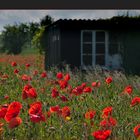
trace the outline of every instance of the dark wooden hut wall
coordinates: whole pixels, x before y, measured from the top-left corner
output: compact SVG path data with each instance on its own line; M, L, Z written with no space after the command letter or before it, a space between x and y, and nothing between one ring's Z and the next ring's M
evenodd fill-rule
M46 46L46 53L45 57L46 55L45 60L46 64L46 68L52 66L57 65L59 64L61 60L60 51L60 40L61 36L60 33L60 29L56 27L52 27L48 29L46 33L47 34L46 39L46 43L47 41Z
M70 64L71 67L75 67L73 66L79 67L81 62L80 63L81 58L81 54L80 56L81 50L80 43L81 41L80 30L66 29L62 29L61 32L61 39L62 37L61 42L61 59L62 63L63 61L67 64Z
M123 54L123 64L124 68L127 73L136 74L140 74L140 32L139 30L137 31L128 31L124 33L123 32L123 36L122 40L124 49Z

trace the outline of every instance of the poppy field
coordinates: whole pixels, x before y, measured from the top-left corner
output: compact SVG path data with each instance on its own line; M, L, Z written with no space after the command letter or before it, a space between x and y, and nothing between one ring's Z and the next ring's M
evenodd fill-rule
M38 61L22 63L10 59L6 62L0 62L0 139L10 140L14 139L19 140L70 140L135 140L140 139L140 76L127 76L119 72L111 72L98 69L94 71L81 72L78 70L71 71L67 66L65 70L60 70L54 67L46 71L41 67L42 61Z

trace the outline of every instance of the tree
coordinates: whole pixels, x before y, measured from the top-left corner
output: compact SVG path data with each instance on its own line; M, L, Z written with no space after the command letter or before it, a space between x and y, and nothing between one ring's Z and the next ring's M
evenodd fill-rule
M32 45L32 40L36 32L38 32L40 30L40 26L39 23L34 22L36 23L30 22L28 25L29 30L28 33L28 43L27 41L28 47L30 47L31 49Z
M18 24L12 25L8 25L4 26L4 31L2 33L2 43L3 45L1 49L9 54L18 54L22 51L22 47L27 40L28 28L28 26L27 25L22 23L23 24L17 25Z
M32 44L39 49L39 53L42 54L44 50L42 46L42 44L41 40L42 40L45 29L45 27L44 26L40 27L38 31L37 30L32 40Z
M44 51L46 46L45 47L46 43L46 34L45 30L46 32L46 27L50 24L54 22L52 21L54 21L52 17L48 15L46 15L42 20L41 18L40 25L41 25L39 29L40 30L37 30L32 40L32 44L36 47L38 48L40 53L44 53L42 52Z
M4 52L8 53L9 54L17 54L21 53L22 49L26 47L31 47L31 42L36 31L39 30L39 26L41 26L37 23L30 22L32 23L23 23L12 25L7 25L5 26L1 36L2 44L1 51Z
M46 26L53 23L54 21L54 19L49 15L47 15L41 19L40 24L42 26Z

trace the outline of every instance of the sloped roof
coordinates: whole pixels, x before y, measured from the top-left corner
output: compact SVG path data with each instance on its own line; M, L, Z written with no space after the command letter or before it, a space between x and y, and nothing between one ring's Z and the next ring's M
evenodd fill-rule
M102 29L140 29L140 17L127 17L121 16L118 16L114 17L106 19L92 19L94 20L90 19L60 19L56 21L50 25L47 26L47 28L54 26L53 27L59 26L61 28L78 28L76 29L82 28L80 29L84 28L91 29L91 28Z

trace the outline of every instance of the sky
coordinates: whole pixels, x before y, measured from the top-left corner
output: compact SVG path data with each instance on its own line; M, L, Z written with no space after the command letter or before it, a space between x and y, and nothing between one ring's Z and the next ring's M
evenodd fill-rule
M47 15L50 15L55 21L61 18L62 19L93 19L104 18L108 18L119 15L122 15L128 11L131 16L136 15L140 15L140 10L0 10L0 32L2 31L4 26L8 24L12 24L24 22L28 23L29 22L40 22L41 19Z

